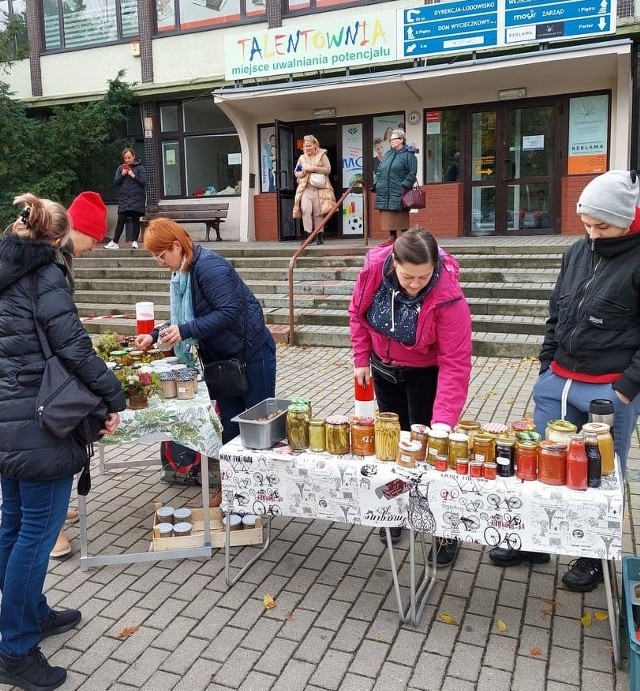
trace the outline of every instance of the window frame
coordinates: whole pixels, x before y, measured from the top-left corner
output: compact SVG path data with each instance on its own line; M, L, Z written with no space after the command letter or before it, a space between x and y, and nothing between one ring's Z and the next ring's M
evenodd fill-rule
M220 29L236 26L244 26L248 24L259 23L264 23L268 21L266 6L266 0L264 6L264 13L257 15L247 15L247 4L251 0L239 0L240 4L240 19L233 21L204 24L200 26L193 26L185 28L181 28L180 24L181 20L180 0L171 0L173 4L174 23L173 28L161 29L159 26L157 8L157 1L153 8L154 36L161 37L190 33L195 33Z
M363 2L356 0L329 0L331 4L318 7L317 2L327 2L327 0L308 0L309 6L305 7L290 9L288 0L281 0L282 6L282 17L292 17L304 15L320 13L344 9L351 7L361 7ZM367 0L367 6L389 2L389 0Z

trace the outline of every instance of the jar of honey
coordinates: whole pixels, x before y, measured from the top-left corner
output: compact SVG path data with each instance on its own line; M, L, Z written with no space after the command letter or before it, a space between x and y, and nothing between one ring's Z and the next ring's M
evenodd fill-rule
M544 484L553 485L565 485L566 481L566 470L567 448L565 444L545 440L540 442L539 446L538 469L538 480Z
M449 435L448 452L448 461L450 469L455 469L457 459L462 458L469 458L469 438L467 434L457 432L453 432Z
M375 453L378 460L383 461L395 461L398 445L400 441L400 426L399 417L396 413L388 412L378 412L375 418Z
M314 418L309 421L309 450L315 452L323 452L326 448L326 439L325 422L323 418Z
M350 450L350 426L347 416L335 415L325 419L325 436L326 450L330 453L336 455L348 454Z
M375 454L375 429L373 417L354 417L351 421L351 451L354 455L363 456L371 456Z
M609 425L602 422L588 422L583 425L582 431L585 435L588 433L595 433L597 437L598 447L601 457L601 475L612 475L615 471L615 463L614 459L615 453L614 448L614 444Z
M421 448L421 445L419 441L403 441L401 440L398 445L396 459L396 463L401 466L412 468L416 466Z
M413 441L419 441L421 444L421 448L418 460L420 461L424 461L426 457L429 434L430 430L428 426L420 424L412 424L410 432L410 439Z
M481 433L476 433L474 437L472 459L482 462L495 462L496 454L496 440L491 434Z
M538 455L539 447L538 443L533 441L518 440L516 443L516 476L522 480L537 480Z
M426 460L430 465L435 466L435 462L436 456L448 456L448 442L449 434L444 430L432 428L430 431L427 448Z

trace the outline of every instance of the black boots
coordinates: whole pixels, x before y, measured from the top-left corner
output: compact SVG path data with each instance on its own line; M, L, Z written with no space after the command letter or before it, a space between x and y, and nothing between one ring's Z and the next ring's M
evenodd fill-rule
M323 245L324 243L323 232L319 232L316 238L316 241L317 245Z
M52 667L47 661L38 647L34 647L27 655L21 658L13 658L0 654L0 684L5 684L29 691L50 691L57 688L63 684L67 676L66 670L60 667Z

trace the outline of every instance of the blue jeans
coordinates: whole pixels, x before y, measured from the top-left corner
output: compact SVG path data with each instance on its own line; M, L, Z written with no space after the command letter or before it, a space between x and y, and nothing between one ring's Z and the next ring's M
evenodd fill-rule
M14 658L24 657L41 640L40 623L50 612L43 590L50 554L66 518L73 480L73 474L55 480L42 482L13 480L2 476L0 480L2 495L2 512L0 524L0 589L2 593L2 602L0 606L0 652Z
M240 432L238 423L230 422L232 418L265 399L275 397L276 364L275 345L274 340L270 337L257 355L246 363L246 371L248 383L248 391L244 397L222 399L217 401L220 411L220 419L223 427L222 442L226 443L237 436Z
M628 404L624 404L618 397L610 384L594 384L572 381L569 386L564 418L580 427L587 421L590 401L599 398L613 401L615 413L615 422L613 431L615 450L620 461L623 477L626 469L626 463L632 437L640 410L640 395ZM534 421L537 432L544 436L548 421L562 418L562 395L567 379L556 375L549 369L538 378L533 388L533 399L535 404Z

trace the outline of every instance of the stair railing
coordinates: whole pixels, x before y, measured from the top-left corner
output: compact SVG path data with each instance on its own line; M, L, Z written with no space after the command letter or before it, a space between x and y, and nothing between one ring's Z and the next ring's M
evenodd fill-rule
M345 198L358 186L362 186L363 200L363 244L368 246L368 190L363 179L356 179L351 185L335 203L323 219L319 226L313 230L292 256L289 263L288 272L289 314L289 330L287 336L287 341L289 345L295 345L295 319L294 296L293 288L294 284L294 270L296 266L298 257L304 252L322 230L329 219L340 207Z

